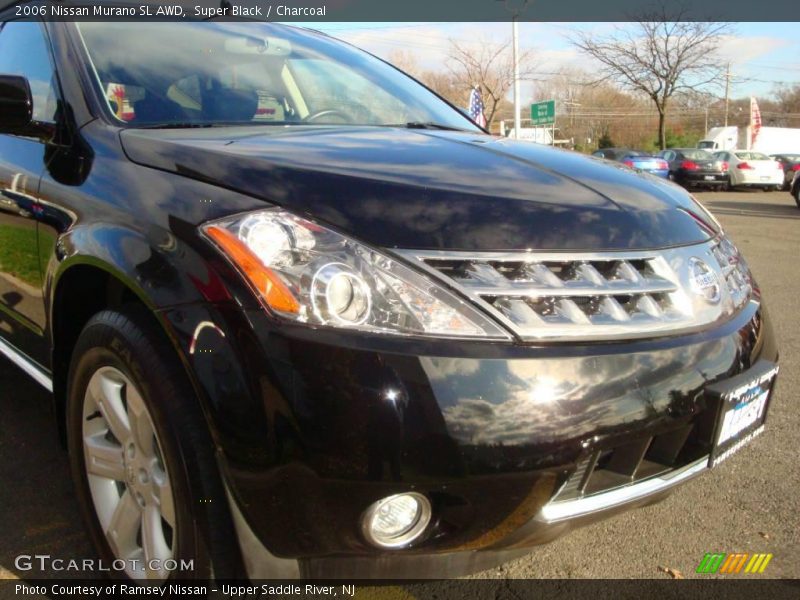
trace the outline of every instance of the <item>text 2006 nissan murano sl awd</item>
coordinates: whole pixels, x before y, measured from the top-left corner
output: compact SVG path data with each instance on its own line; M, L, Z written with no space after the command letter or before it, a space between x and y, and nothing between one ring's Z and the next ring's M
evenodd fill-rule
M451 105L389 65L321 34L278 25L209 22L145 24L8 22L0 33L0 351L53 394L57 423L68 448L79 504L100 559L125 566L116 575L135 577L451 577L499 564L578 526L664 497L674 487L720 463L762 431L777 370L777 349L758 285L732 240L688 193L668 182L590 157L489 136ZM169 561L193 560L191 573L169 571Z

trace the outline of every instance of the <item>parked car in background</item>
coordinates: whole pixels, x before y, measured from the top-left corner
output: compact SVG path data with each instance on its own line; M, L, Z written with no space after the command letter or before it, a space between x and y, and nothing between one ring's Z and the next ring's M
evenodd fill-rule
M647 172L660 177L667 178L669 173L669 167L665 160L645 152L623 148L605 148L594 151L593 156L623 163L627 166L635 169Z
M784 172L784 179L783 190L790 190L793 181L796 173L800 170L800 153L796 154L779 154L771 155L771 158L780 163Z
M763 153L752 151L727 151L716 153L715 157L729 165L730 189L745 187L754 187L761 188L765 191L778 190L784 186L784 172L782 164Z
M702 149L690 148L665 150L656 155L668 162L669 171L668 178L688 188L693 187L704 187L714 189L725 189L729 184L728 165L711 153Z
M797 204L798 208L800 208L800 170L795 172L793 180L791 187L790 192L794 198Z

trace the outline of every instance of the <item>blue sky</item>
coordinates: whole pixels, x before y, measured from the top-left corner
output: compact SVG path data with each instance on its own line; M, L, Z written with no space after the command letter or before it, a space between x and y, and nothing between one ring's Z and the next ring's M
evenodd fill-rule
M725 38L720 49L721 61L731 61L733 75L731 96L735 98L753 95L759 98L770 97L777 86L800 83L800 40L798 23L734 23L732 34ZM388 57L393 50L404 50L412 54L419 63L429 68L441 67L445 59L449 38L467 42L483 39L498 42L509 40L511 32L511 23L314 23L315 28L351 42L382 57ZM586 62L569 43L569 35L577 31L611 32L614 27L631 27L631 24L595 23L520 23L520 43L523 48L532 48L537 56L537 71L548 73L571 67L586 68ZM535 96L534 82L523 93Z

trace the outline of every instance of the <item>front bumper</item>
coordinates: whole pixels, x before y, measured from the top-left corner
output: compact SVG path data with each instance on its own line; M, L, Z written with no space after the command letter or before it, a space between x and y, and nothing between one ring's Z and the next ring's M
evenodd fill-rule
M527 345L429 341L350 335L328 330L278 325L261 311L241 311L232 307L184 306L165 313L180 340L195 349L185 357L208 403L209 418L220 449L220 465L229 492L250 576L260 578L290 573L318 577L417 577L454 576L500 563L579 526L630 507L658 501L676 485L703 471L713 442L701 422L709 411L705 388L749 369L757 360L777 361L777 351L765 310L754 301L731 320L699 334L622 343ZM645 439L671 439L687 430L686 439L671 457L671 467L644 478L631 477L624 491L556 507L550 501L590 455L634 447ZM426 535L409 548L388 552L371 547L359 533L363 511L381 497L412 490L425 494L433 504L434 520ZM204 328L199 340L188 323L216 322L218 329Z
M708 459L704 458L671 473L593 497L566 503L552 511L553 503L546 504L538 514L521 525L496 545L476 550L470 549L432 554L401 553L367 556L328 556L309 559L289 559L277 557L268 550L249 527L235 502L229 497L248 577L254 580L303 578L337 579L395 579L402 578L425 579L459 576L495 567L528 553L532 545L543 543L561 536L573 529L633 508L653 504L668 496L674 488L708 469Z

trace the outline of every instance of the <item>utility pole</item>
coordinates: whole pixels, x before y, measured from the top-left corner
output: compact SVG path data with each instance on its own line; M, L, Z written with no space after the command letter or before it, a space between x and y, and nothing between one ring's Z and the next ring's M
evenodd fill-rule
M730 82L731 78L731 63L728 61L726 71L725 97L724 120L724 126L727 127L728 126L729 104Z
M512 33L513 87L514 121L514 138L519 140L521 123L521 104L519 65L519 48L518 17L526 8L529 0L503 0L506 10L512 14Z
M512 21L512 36L513 64L514 68L513 73L514 80L513 85L514 121L514 137L517 141L520 136L521 118L519 69L519 60L518 19L518 14L514 13Z

